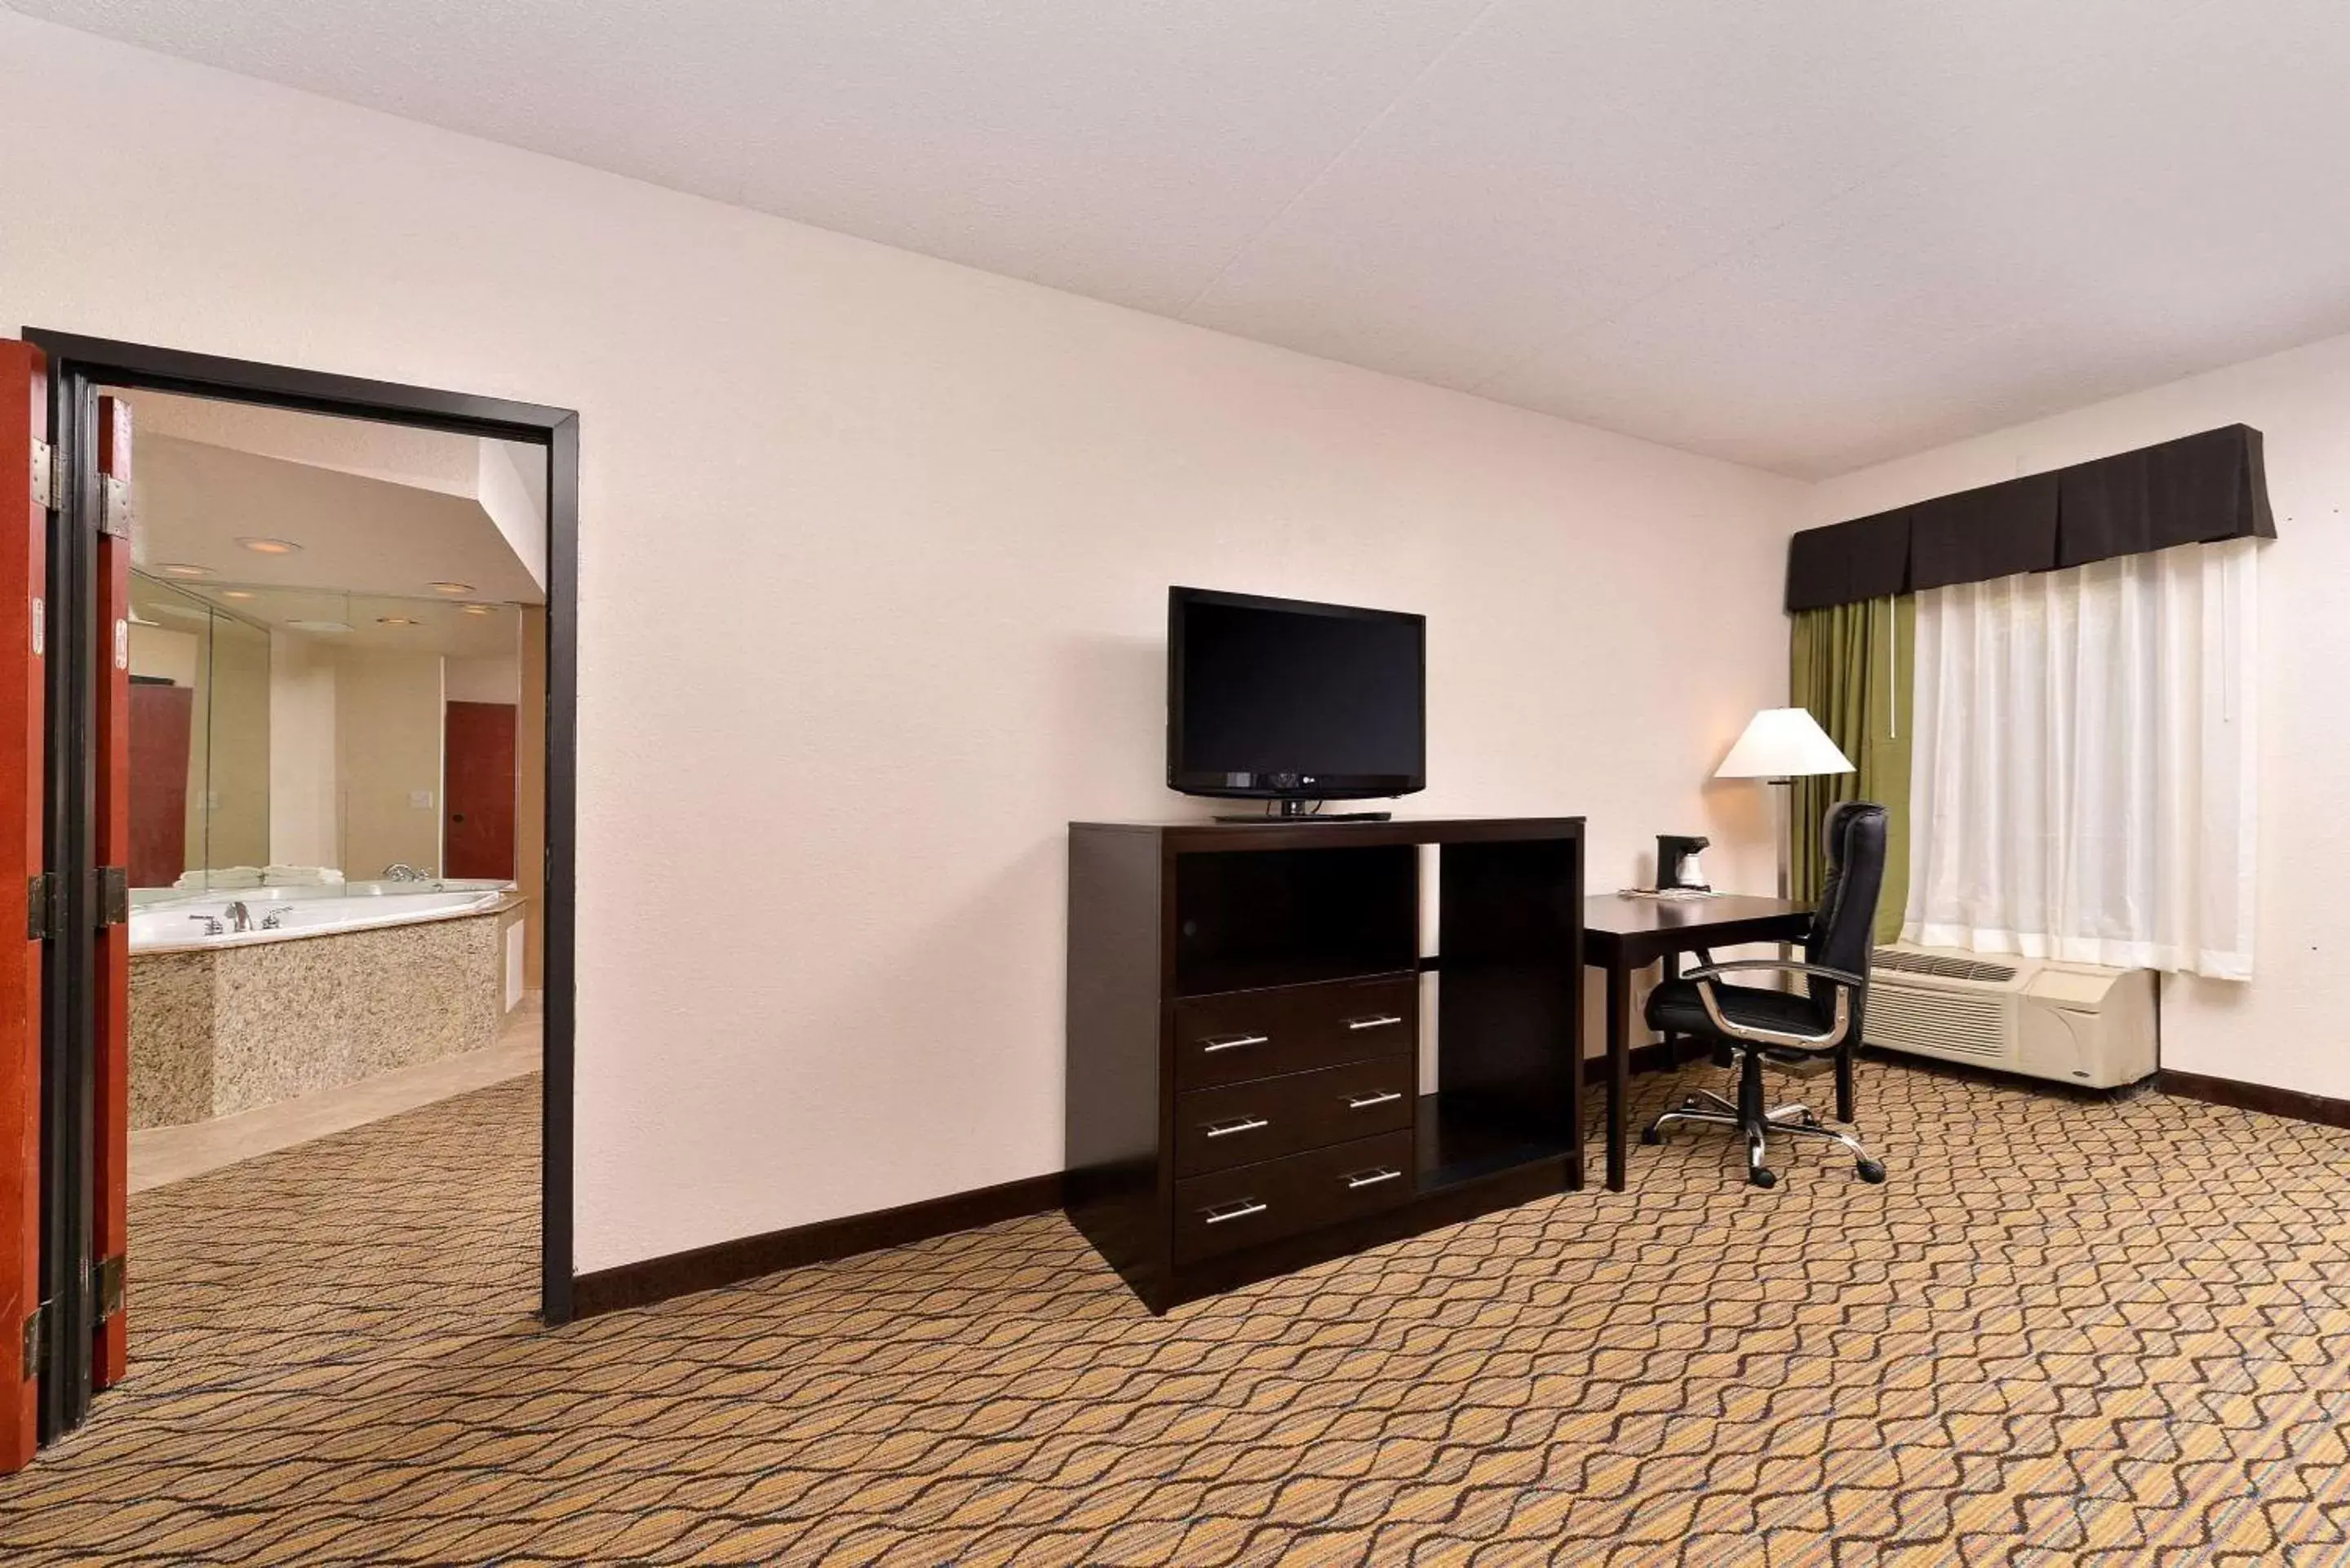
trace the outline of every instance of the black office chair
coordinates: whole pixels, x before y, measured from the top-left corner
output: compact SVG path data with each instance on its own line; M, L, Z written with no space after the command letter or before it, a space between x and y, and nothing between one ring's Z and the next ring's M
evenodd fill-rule
M1709 1092L1691 1096L1643 1130L1643 1142L1656 1145L1669 1124L1692 1123L1736 1127L1747 1137L1749 1181L1768 1189L1777 1179L1764 1165L1767 1137L1778 1134L1832 1138L1854 1151L1861 1179L1881 1183L1887 1173L1854 1133L1825 1127L1809 1107L1797 1103L1765 1110L1762 1073L1765 1063L1806 1077L1832 1066L1836 1075L1836 1120L1849 1126L1853 1119L1853 1057L1863 1031L1874 928L1887 852L1887 811L1880 805L1854 801L1831 807L1823 828L1828 875L1799 962L1773 959L1711 962L1659 984L1647 1002L1646 1019L1651 1029L1710 1041L1738 1070L1737 1105ZM1743 970L1798 972L1808 978L1805 992L1796 993L1721 982L1721 976Z

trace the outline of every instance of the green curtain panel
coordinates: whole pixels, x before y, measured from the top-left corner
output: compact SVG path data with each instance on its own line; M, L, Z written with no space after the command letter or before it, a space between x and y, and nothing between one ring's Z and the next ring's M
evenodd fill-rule
M1877 941L1897 940L1907 896L1911 753L1912 678L1915 644L1915 598L1902 595L1801 611L1792 617L1790 692L1793 704L1806 709L1858 767L1856 774L1796 779L1792 785L1791 891L1799 900L1817 899L1825 876L1820 830L1826 811L1835 803L1862 798L1884 805L1888 810L1887 863L1876 931Z

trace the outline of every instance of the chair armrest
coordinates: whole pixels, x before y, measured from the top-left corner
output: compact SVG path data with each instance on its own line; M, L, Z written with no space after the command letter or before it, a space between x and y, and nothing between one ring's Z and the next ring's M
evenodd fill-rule
M1845 971L1794 961L1766 960L1740 960L1704 966L1679 977L1693 982L1711 1026L1728 1038L1750 1044L1822 1053L1841 1047L1850 1032L1852 999L1864 984L1861 978ZM1801 973L1826 980L1835 987L1832 1023L1825 1033L1806 1034L1759 1025L1734 1023L1722 1012L1712 981L1726 971L1767 971Z
M1858 988L1866 983L1864 977L1847 971L1796 961L1771 959L1750 959L1711 963L1682 972L1679 978L1689 980L1710 980L1728 971L1758 970L1799 973L1825 980L1846 987Z

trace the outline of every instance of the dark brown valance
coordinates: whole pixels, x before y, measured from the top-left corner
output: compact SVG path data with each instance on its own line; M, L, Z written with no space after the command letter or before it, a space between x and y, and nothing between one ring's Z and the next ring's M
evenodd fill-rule
M1927 501L1911 508L1911 587L1919 590L2053 568L2057 565L2060 486L2057 473L2024 477Z
M1795 534L1791 540L1786 607L1790 612L1909 592L1910 534L1908 509L1905 508Z
M2062 486L2062 521L2056 566L2071 566L2124 555L2234 537L2275 537L2275 529L2266 488L2261 431L2237 425L2067 468L2055 475Z
M1785 601L1790 612L1910 591L2061 567L2185 544L2276 535L2265 483L2261 431L2233 425L2121 454L1937 498L1863 518L1800 532L1791 538Z

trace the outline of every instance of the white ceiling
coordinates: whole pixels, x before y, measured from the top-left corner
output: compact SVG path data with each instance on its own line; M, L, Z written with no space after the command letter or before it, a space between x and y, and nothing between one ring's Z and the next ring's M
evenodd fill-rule
M2350 146L2350 7L2334 0L0 0L21 12L412 118L1051 286L1791 473L1818 476L2350 328L2350 202L2340 198L2341 150Z
M141 391L119 392L133 410L134 560L151 574L170 564L207 567L206 576L182 579L185 587L275 587L376 596L437 596L429 584L447 580L471 585L463 599L536 604L545 596L473 490L483 444L474 438ZM259 555L238 543L255 537L289 541L301 547L291 555Z

